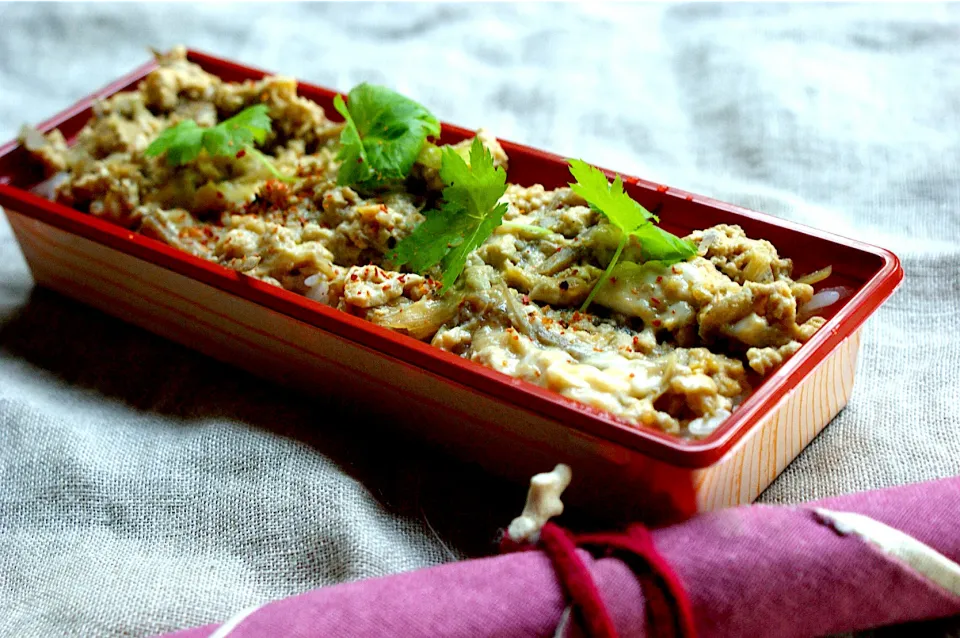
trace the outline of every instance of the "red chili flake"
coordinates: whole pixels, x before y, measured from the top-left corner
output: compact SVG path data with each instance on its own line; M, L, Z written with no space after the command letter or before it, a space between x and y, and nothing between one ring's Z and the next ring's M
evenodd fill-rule
M663 277L661 276L657 276L656 281L657 284L662 283Z
M382 212L388 212L388 209L386 205L385 204L381 204L379 208Z
M661 302L658 298L654 297L651 297L650 300L653 305L658 306L662 303Z
M521 299L524 304L529 304L530 302L530 297L527 295L522 295Z
M222 199L224 198L224 194L220 191L217 191L217 197L218 199Z
M633 373L629 373L628 377L631 379L635 378L635 374Z
M611 276L609 279L610 283L616 283L617 279L616 277Z
M236 153L236 158L239 158L237 159L244 157L246 154L246 150L244 149L242 149Z
M391 287L390 284L384 284L382 287L382 291L386 292L390 290Z
M350 276L351 281L356 281L358 280L358 276L356 273L352 273Z
M555 251L555 252L559 252L563 249L562 248L558 246Z
M363 159L360 157L357 158L357 163L360 164L363 162Z
M654 327L660 327L662 323L659 319L654 319L652 322L652 323Z

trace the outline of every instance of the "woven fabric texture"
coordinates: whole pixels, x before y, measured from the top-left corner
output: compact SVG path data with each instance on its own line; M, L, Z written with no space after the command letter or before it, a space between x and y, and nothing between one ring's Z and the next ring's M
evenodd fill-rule
M960 474L960 247L960 5L482 5L309 4L295 5L0 4L0 140L12 139L22 123L36 123L146 60L149 46L163 49L179 43L327 86L346 89L361 81L384 83L421 101L443 119L518 141L887 247L902 259L907 277L901 289L866 325L853 401L761 497L764 503L788 503ZM239 609L328 584L402 571L495 551L494 533L521 508L524 490L400 438L357 406L305 397L253 378L46 290L36 289L5 219L0 219L0 626L3 636L140 636L228 618Z

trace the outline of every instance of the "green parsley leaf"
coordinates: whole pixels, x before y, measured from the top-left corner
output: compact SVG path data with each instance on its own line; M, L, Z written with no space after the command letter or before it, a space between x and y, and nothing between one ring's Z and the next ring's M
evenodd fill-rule
M412 270L422 273L438 264L442 267L442 293L454 284L464 268L468 255L482 244L502 222L508 206L498 201L506 191L506 171L501 167L495 167L492 155L487 151L478 138L474 138L470 149L469 164L451 147L444 147L440 175L447 185L443 191L443 204L439 210L428 213L426 220L416 227L410 236L401 241L386 257L398 266L406 265Z
M145 155L152 157L166 152L168 165L174 166L184 164L194 160L202 149L204 130L197 125L194 120L184 120L165 130L146 148Z
M211 128L204 130L203 147L213 156L226 156L235 154L245 147L263 143L271 129L271 119L268 113L268 106L264 104L259 104L247 108L230 118Z
M641 229L641 233L635 233L641 244L641 248L645 261L658 261L667 266L686 260L697 255L698 251L696 244L672 234L655 225L651 224Z
M338 185L354 185L371 188L405 179L410 172L420 153L427 138L440 136L440 122L422 105L385 87L363 83L350 90L346 105L341 95L334 96L334 107L345 118L345 125L340 137L341 149L337 157L341 162L338 177Z
M659 219L625 193L621 177L617 175L611 185L602 171L580 160L570 159L570 172L577 182L570 184L572 190L586 200L590 206L604 214L613 225L620 229L622 237L611 261L581 307L581 311L585 311L602 285L608 279L622 252L631 236L638 239L644 259L660 261L667 265L685 260L698 254L695 243L680 238L654 225Z
M145 155L152 157L165 153L168 165L175 166L186 164L196 159L203 148L212 156L228 156L235 155L242 151L249 151L261 162L275 178L286 181L293 181L292 177L281 174L269 159L256 149L254 144L262 144L271 130L271 119L268 113L268 105L259 104L247 108L215 126L207 128L199 127L194 120L184 120L162 132L146 149Z

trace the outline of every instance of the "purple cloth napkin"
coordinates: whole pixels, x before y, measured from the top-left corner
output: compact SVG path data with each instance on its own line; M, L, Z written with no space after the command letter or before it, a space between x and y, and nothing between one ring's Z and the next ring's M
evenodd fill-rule
M691 599L699 636L815 636L960 614L960 573L956 564L960 559L960 477L839 497L793 507L748 506L707 514L653 532L654 543L682 580ZM322 636L495 637L554 636L567 604L549 559L540 551L530 551L457 563L386 577L324 588L274 602L246 615L242 612L222 626L212 625L169 634L169 638L248 638L256 636L315 638ZM594 558L582 551L620 636L650 636L643 590L628 566L616 558ZM897 532L874 524L866 536L835 512L857 513L911 536L905 547L913 553L895 555Z

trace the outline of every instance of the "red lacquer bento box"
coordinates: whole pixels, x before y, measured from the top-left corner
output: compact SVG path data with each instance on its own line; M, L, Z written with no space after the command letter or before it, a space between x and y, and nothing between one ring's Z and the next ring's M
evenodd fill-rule
M754 500L844 406L852 392L862 324L895 289L904 276L896 256L885 250L629 176L625 178L627 192L649 209L659 208L664 227L678 235L719 223L739 224L750 236L768 239L804 273L831 263L834 274L820 286L847 286L855 293L830 308L828 323L782 367L768 377L717 431L701 441L685 441L657 431L629 426L609 415L326 306L31 194L28 190L43 179L38 167L15 141L0 147L0 200L37 283L253 373L315 394L335 392L372 406L371 418L384 418L418 433L432 445L483 465L487 470L523 481L563 460L574 469L569 499L615 518L634 516L663 521ZM556 188L570 178L565 158L501 140L510 158L509 181ZM95 100L132 87L156 66L150 62L38 126L43 133L58 127L69 140L84 126ZM188 58L228 81L262 78L265 72L191 50ZM302 83L299 93L319 103L334 118L333 91ZM444 124L442 142L456 142L472 134L468 130Z

